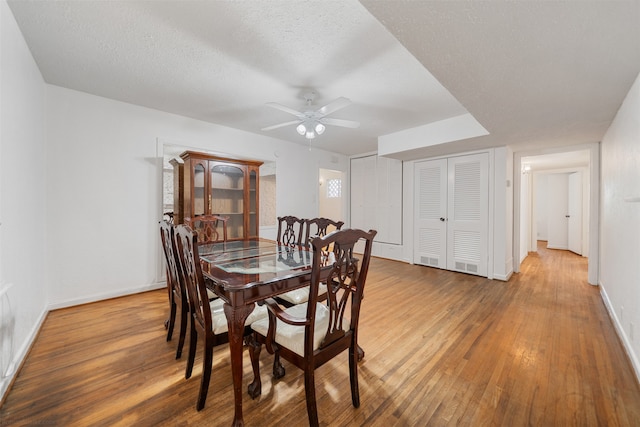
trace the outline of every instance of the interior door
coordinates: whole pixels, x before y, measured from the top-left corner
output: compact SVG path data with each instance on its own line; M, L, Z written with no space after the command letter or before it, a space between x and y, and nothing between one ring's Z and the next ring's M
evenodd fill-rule
M376 186L370 184L376 182L376 161L375 156L369 156L364 158L352 159L351 163L351 227L367 230L375 227L377 220L376 204L377 200Z
M487 252L488 230L488 154L483 154L448 158L448 199L447 240L447 269L485 276L488 274L488 256Z
M402 179L403 169L402 162L396 159L391 159L375 155L351 159L351 227L365 230L374 229L378 231L373 242L397 245L402 245Z
M556 173L548 175L548 201L547 205L548 213L548 239L547 248L568 250L568 221L569 217L568 206L568 174L564 173Z
M414 216L416 237L414 241L414 263L424 265L442 268L446 268L446 243L447 193L448 189L447 180L447 159L441 159L415 163L414 175L415 189L415 209Z
M577 254L582 255L582 173L580 172L570 173L568 179L568 249Z

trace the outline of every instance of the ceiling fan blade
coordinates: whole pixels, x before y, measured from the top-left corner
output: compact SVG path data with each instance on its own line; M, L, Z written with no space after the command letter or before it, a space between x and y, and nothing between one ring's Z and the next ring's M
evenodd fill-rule
M301 121L299 120L292 120L294 121L285 122L278 124L266 127L261 129L263 131L267 131L291 125L297 124Z
M300 118L304 118L304 114L301 112L288 107L278 103L272 102L267 102L266 105L273 108L286 112Z
M360 125L360 123L356 121L332 118L325 118L327 117L320 119L320 122L324 124L344 127L351 128L358 128Z
M351 100L344 97L340 97L315 111L322 116L328 115L351 104Z

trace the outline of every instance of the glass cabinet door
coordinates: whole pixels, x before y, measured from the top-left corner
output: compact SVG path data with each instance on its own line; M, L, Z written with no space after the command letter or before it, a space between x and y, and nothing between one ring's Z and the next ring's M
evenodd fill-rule
M205 214L205 209L206 203L205 199L206 195L205 184L205 178L206 174L205 169L205 164L199 163L194 166L193 171L193 212L190 214L194 217Z
M249 174L249 228L248 233L249 237L258 237L258 213L257 178L257 174L255 170L251 170Z
M211 197L211 214L215 215L230 216L227 222L228 234L229 239L244 238L244 171L242 168L228 165L214 164L210 167Z

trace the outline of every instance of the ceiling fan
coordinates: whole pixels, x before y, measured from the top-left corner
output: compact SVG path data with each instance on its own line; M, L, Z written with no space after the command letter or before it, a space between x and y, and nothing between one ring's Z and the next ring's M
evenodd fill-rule
M288 113L294 115L297 119L262 128L262 131L267 131L291 125L297 125L296 129L299 134L304 136L308 139L314 139L317 135L321 135L325 130L325 125L330 125L351 128L358 128L360 123L355 121L325 117L330 114L349 105L352 102L347 98L341 97L320 108L314 110L312 104L315 97L315 92L309 92L304 95L306 106L304 111L298 111L278 103L270 102L265 105Z

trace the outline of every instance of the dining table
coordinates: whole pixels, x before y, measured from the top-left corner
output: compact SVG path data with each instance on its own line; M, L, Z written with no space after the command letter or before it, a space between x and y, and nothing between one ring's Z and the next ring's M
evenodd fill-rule
M242 377L243 373L243 345L245 321L254 308L255 304L282 293L308 285L310 281L313 256L310 248L302 246L291 246L260 238L238 240L200 245L198 249L204 278L207 286L224 301L224 312L227 319L234 397L234 411L233 426L244 426L242 407L243 391Z

